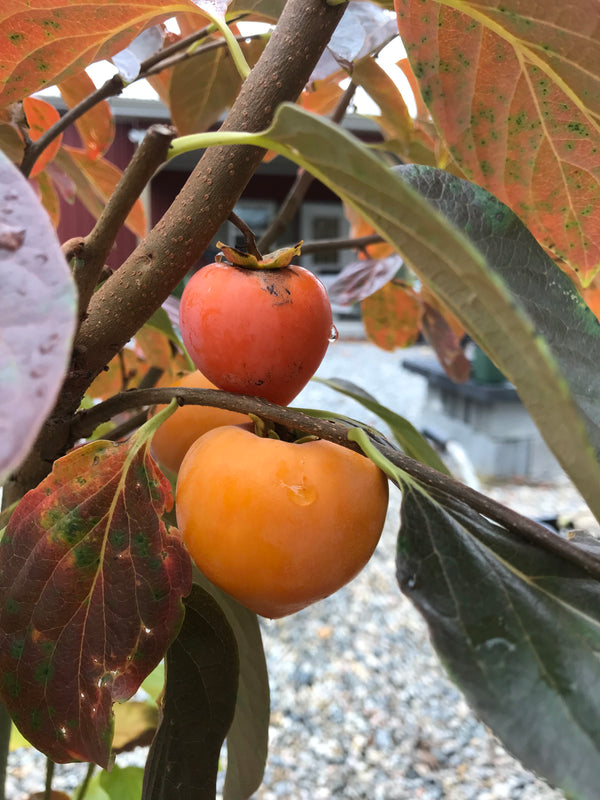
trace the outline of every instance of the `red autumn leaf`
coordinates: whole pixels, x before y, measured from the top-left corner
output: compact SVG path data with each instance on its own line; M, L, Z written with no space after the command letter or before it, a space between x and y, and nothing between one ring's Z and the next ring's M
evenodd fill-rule
M461 342L462 336L451 327L446 316L436 305L432 305L425 301L423 305L423 312L421 324L423 334L434 350L441 365L450 379L457 383L464 383L469 379L471 371L471 364L465 355Z
M0 40L4 43L2 53L0 106L15 102L49 85L60 82L70 75L75 74L94 62L109 58L125 47L145 28L171 17L180 12L199 14L192 0L179 0L165 4L154 0L128 0L122 3L83 4L78 0L38 3L34 6L27 0L11 0L9 7L0 17Z
M423 96L451 152L466 176L490 191L517 213L542 245L579 271L584 284L600 269L600 229L595 212L600 186L600 149L596 145L600 104L600 62L597 44L598 0L579 0L566 15L557 13L556 4L542 0L475 3L470 0L449 3L444 0L395 0L399 29Z
M26 115L29 128L29 136L35 142L54 124L61 118L58 112L51 104L36 98L28 97L23 100L23 108ZM36 161L30 173L30 177L35 177L54 159L60 147L62 139L62 133L48 145Z
M379 290L361 302L362 319L368 339L382 349L388 351L409 346L417 340L419 331L421 312L421 305L418 298L412 289L400 281L392 280L387 283Z
M299 100L301 106L307 110L318 114L325 115L330 113L334 110L344 91L340 85L340 81L347 77L347 72L340 70L322 79L314 80L308 85L302 93Z
M0 545L0 694L19 730L31 743L56 762L87 761L109 766L113 726L112 703L128 699L162 658L179 630L183 615L182 597L191 589L191 563L176 529L167 530L161 516L172 507L171 487L149 454L149 438L137 435L122 445L100 440L86 445L56 461L52 473L35 489L26 494L12 516Z
M56 163L65 170L77 186L78 195L90 213L97 217L112 194L122 175L121 170L110 162L103 158L90 159L83 150L65 145ZM146 234L146 216L142 202L138 198L126 221L126 226L137 236L141 238Z
M86 150L88 158L95 159L105 154L114 139L115 125L110 107L106 101L102 101L76 120L75 124ZM66 104L70 108L74 107L90 95L95 89L94 83L84 70L61 81L58 87Z

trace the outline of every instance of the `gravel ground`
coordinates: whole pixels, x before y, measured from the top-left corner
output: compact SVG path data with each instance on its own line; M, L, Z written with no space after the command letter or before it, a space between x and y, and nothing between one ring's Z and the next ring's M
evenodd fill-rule
M287 619L262 623L271 683L272 705L269 760L263 785L254 797L258 800L324 800L331 798L382 800L558 800L563 796L523 769L475 718L446 676L430 646L425 623L395 585L394 552L398 523L399 493L393 488L386 527L377 551L365 570L349 585L332 597ZM319 372L322 377L343 377L364 386L381 401L417 424L425 393L425 380L400 369L402 354L381 352L362 340L351 340L353 328L345 325L339 340L331 347ZM489 492L521 512L537 516L541 510L571 514L585 509L577 493L566 480L550 485L505 484L489 488ZM25 800L28 793L42 789L43 761L22 750L11 755L7 800ZM352 402L317 384L311 384L293 405L332 409L381 427L377 419ZM55 787L70 790L79 782L81 767L69 765L57 768ZM117 757L117 764L142 763L144 751Z

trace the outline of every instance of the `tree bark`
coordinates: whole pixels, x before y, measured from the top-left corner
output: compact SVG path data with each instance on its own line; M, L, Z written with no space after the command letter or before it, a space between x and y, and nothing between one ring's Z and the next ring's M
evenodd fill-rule
M168 211L124 263L93 296L75 341L71 366L53 413L43 428L33 452L6 489L13 500L44 478L55 458L62 454L67 443L70 420L92 380L164 301L206 249L219 226L226 220L263 157L263 149L246 146L211 147L206 151ZM311 74L344 12L346 4L328 5L326 0L288 0L271 38L258 62L243 85L222 129L256 132L269 127L276 107L283 102L296 100Z

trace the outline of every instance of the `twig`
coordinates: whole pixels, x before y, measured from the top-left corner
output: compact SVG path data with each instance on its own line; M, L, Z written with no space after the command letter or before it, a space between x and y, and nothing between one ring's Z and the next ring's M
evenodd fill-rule
M259 249L263 251L268 250L293 219L314 179L311 174L300 168L297 172L297 177L284 200L278 213L258 242ZM338 103L331 116L331 120L337 123L341 122L358 86L351 81Z
M86 98L69 110L37 140L26 146L20 169L24 176L28 177L34 164L46 147L68 127L87 112L95 105L109 97L120 95L125 87L122 77L117 73L109 79L100 87Z
M158 51L140 63L140 75L147 77L150 69L160 62L164 62L172 56L184 50L186 50L194 44L214 33L216 29L213 23ZM245 18L248 14L244 13L236 16L226 21L229 26Z
M263 257L257 246L255 236L251 229L236 213L232 211L228 218L240 231L244 235L247 251L247 252L254 256L261 261Z
M347 249L361 250L372 244L382 243L385 240L378 234L372 234L361 237L340 239L320 240L305 242L302 245L302 254L306 254L325 251L335 251Z
M146 135L137 149L93 229L84 240L81 250L75 251L76 267L74 274L79 294L79 304L80 320L84 316L90 299L97 284L107 257L118 233L142 191L158 167L166 160L170 143L177 133L173 127L161 124L150 126Z
M194 51L181 53L175 55L158 63L153 67L149 69L142 75L141 73L136 80L142 78L147 78L164 70L177 65L180 63L200 54L204 54L218 48L227 47L227 43L225 39L219 39L210 42ZM251 40L265 38L268 34L262 33L257 34L245 35L233 37L237 42L242 43Z
M76 438L85 437L99 424L126 410L159 404L165 404L175 397L180 403L213 406L254 415L308 435L313 435L362 453L359 446L348 439L347 435L352 426L345 422L325 420L311 416L293 408L282 407L258 398L215 390L187 388L160 388L144 390L134 390L116 395L92 408L78 412L72 427L72 435ZM435 493L440 493L454 502L463 503L507 530L587 571L593 577L600 580L600 559L553 533L542 525L518 513L487 496L407 456L381 436L375 437L369 433L374 445L389 461Z
M111 97L120 95L127 85L120 74L116 73L101 86L68 111L38 139L34 143L24 129L25 150L20 169L24 176L28 177L36 161L49 144L78 119L97 104ZM133 83L151 76L187 59L225 45L224 38L210 43L205 47L180 54L180 50L187 50L190 46L213 33L215 29L214 25L210 25L156 53L141 63L138 75L129 83ZM240 14L227 23L231 24L244 18L247 14ZM258 38L264 34L236 38L241 42L249 38Z

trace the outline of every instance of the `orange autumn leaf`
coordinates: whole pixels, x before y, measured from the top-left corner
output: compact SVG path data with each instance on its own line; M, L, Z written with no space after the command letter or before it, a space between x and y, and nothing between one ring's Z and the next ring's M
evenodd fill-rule
M60 203L58 195L52 180L45 171L32 180L39 191L40 199L52 222L55 229L57 228L60 220Z
M117 184L122 176L121 170L104 158L91 159L82 149L65 146L63 150L81 172L84 178L91 186L102 206L111 197ZM138 198L127 218L126 225L135 235L141 238L146 234L146 216L142 202ZM85 196L81 195L82 200L90 212L96 215L95 211L90 208L86 202Z
M373 235L375 232L374 228L364 221L354 209L346 204L344 204L344 213L350 224L350 238L361 238L367 236ZM364 250L366 252L359 252L359 258L383 259L390 255L394 252L394 248L386 242L368 245Z
M95 105L81 117L76 120L75 124L86 150L88 158L95 159L105 154L114 139L115 125L110 107L106 101L101 101ZM90 95L95 89L94 83L84 70L61 81L58 88L67 106L71 108L75 106Z
M299 101L301 106L307 110L318 114L325 115L331 113L335 108L344 91L340 85L340 81L347 77L345 71L340 70L337 72L333 73L326 78L314 81L308 85L302 93Z
M406 347L414 344L418 337L421 317L421 304L416 294L411 288L401 281L391 280L379 290L362 301L361 306L363 322L368 339L382 349L388 351Z
M200 11L191 0L162 3L157 0L128 0L124 3L102 2L93 5L83 4L78 0L43 1L33 4L25 0L11 0L7 8L3 5L0 15L0 41L4 42L0 67L0 106L15 102L45 87L62 81L93 63L110 57L124 48L144 29L167 19L180 12L200 15Z
M600 149L595 146L600 110L600 66L595 25L598 15L598 0L579 0L566 15L557 15L555 4L541 0L507 0L503 3L481 3L470 0L395 0L399 30L424 98L452 156L467 177L494 194L520 217L539 242L580 273L584 285L600 270L600 229L595 212L600 191Z
M28 97L23 100L23 107L29 128L29 137L35 142L51 127L60 119L59 113L51 104L37 98ZM54 159L61 145L62 133L49 144L37 159L30 173L30 177L34 177L44 170L47 165Z

